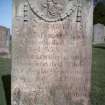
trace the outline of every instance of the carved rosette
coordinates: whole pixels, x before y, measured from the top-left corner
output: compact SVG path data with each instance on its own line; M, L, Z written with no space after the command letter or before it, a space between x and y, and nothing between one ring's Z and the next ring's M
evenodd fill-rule
M32 0L27 0L28 3L30 8L31 8L31 10L33 13L35 15L42 20L46 22L53 22L62 21L68 17L70 17L76 10L78 2L79 4L78 0L34 0L36 1Z

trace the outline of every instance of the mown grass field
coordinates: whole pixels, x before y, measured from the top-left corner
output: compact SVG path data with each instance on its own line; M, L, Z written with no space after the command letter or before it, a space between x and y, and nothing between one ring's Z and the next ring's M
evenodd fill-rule
M102 44L102 45L95 46L95 48L93 48L93 62L92 66L93 64L92 71L92 85L91 100L91 105L105 105L105 45ZM6 59L0 58L0 105L6 105L6 102L4 102L5 98L4 92L2 91L4 91L2 86L3 84L2 85L2 81L1 79L2 75L5 75L10 74L10 68L11 68L10 64L11 66L10 61L11 63L10 59Z
M10 99L10 78L8 78L8 75L10 75L11 65L11 60L7 58L1 58L0 56L0 105L7 105L6 100L5 102L6 98L8 98L9 101ZM5 85L4 87L3 81L4 79ZM7 94L5 94L5 90L4 92L5 89ZM11 103L9 102L8 102L8 105ZM7 97L6 97L6 96L7 96Z
M105 105L105 45L102 44L94 46L93 51L93 60L92 75L92 88L91 101L91 105Z

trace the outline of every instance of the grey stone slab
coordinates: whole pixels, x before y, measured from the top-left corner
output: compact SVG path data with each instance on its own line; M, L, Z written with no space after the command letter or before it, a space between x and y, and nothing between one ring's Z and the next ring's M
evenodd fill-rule
M23 5L24 9L18 8L21 12L21 16L15 11L13 28L12 53L12 105L90 105L90 99L91 77L91 48L92 26L92 2L89 0L80 0L80 2L77 0L70 1L68 0L39 0L30 0L26 2L21 2L21 5ZM14 3L14 8L21 7L15 1Z
M105 41L105 35L104 37L105 33L105 30L104 25L103 25L99 23L95 25L94 26L94 31L93 35L94 33L93 38L94 39L93 42L96 43L104 43Z
M10 30L8 28L1 26L0 27L0 54L4 53L8 54L9 53L10 41Z

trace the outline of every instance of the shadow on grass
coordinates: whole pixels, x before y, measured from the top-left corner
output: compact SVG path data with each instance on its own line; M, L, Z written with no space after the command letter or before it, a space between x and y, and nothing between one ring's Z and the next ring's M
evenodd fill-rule
M96 48L105 49L105 47L103 46L94 46L94 48Z
M5 94L7 105L11 105L11 75L4 75L3 77L2 75L3 87L4 85Z
M93 45L93 48L96 48L105 49L105 44L97 44Z

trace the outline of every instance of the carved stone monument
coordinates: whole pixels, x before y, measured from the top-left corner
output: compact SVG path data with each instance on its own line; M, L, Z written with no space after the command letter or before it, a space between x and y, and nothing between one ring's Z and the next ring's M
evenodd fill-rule
M93 34L94 38L93 43L96 43L94 44L99 43L104 43L105 41L104 37L105 39L104 33L105 35L105 29L104 25L103 25L99 23L95 25L94 26L94 36Z
M3 26L0 26L0 54L8 54L9 52L9 48L10 44L9 46L10 42L10 30L7 28Z
M91 84L91 48L92 26L92 1L88 0L14 0L14 20L13 24L12 57L12 105L90 105L90 96L89 98L90 92Z

